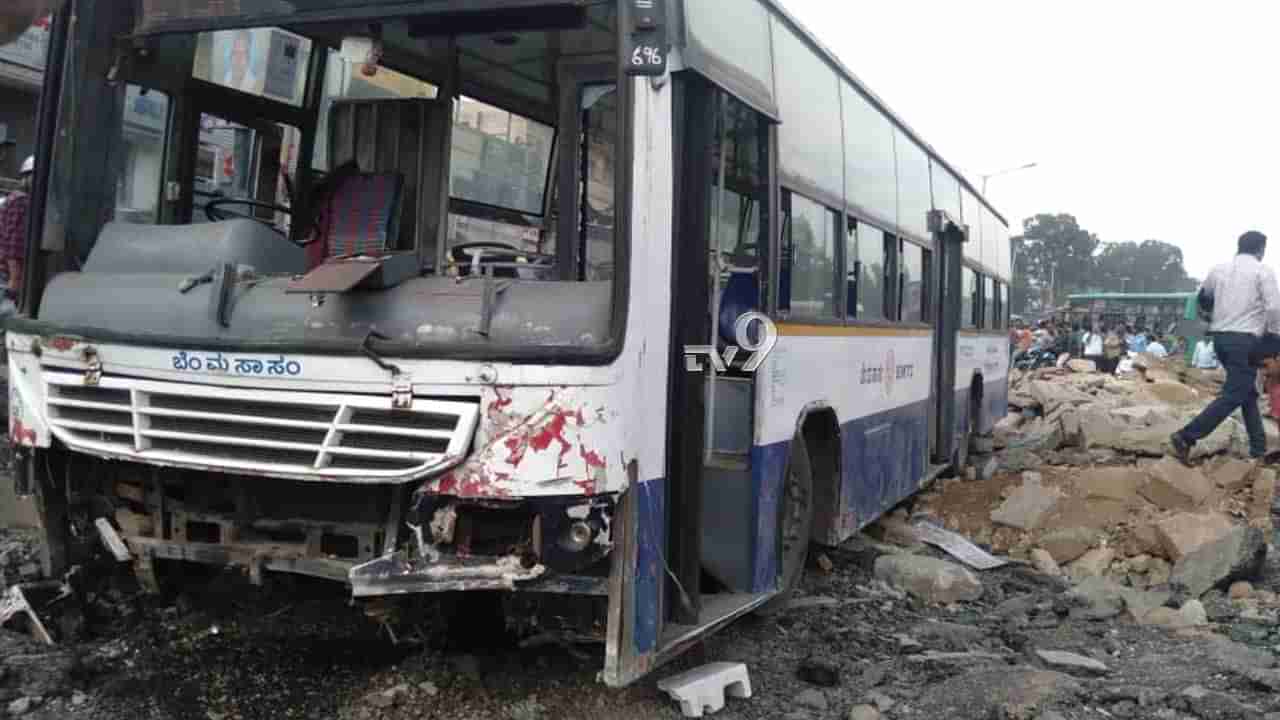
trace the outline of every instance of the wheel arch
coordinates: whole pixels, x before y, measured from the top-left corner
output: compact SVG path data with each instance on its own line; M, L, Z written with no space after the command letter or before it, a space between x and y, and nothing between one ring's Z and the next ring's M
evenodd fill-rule
M804 441L808 451L812 476L814 513L811 538L815 542L826 544L837 544L841 524L841 506L843 439L840 424L835 409L826 403L816 402L808 405L801 411L796 423L796 437Z

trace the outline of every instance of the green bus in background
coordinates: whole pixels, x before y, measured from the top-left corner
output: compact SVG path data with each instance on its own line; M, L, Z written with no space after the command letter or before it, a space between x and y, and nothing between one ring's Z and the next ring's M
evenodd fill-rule
M1207 333L1207 323L1198 318L1196 292L1173 292L1169 293L1086 293L1069 295L1067 306L1057 313L1058 319L1072 324L1101 323L1109 326L1119 323L1186 340L1184 358L1190 363L1196 345Z

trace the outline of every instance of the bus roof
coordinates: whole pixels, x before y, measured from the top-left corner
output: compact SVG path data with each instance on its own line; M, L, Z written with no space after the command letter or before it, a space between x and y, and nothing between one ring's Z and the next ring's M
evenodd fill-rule
M848 81L894 124L953 176L1003 224L1008 228L1009 222L962 173L958 171L896 113L840 60L837 55L795 18L782 4L779 0L760 0L816 50L820 56ZM683 0L683 2L697 2L701 0Z

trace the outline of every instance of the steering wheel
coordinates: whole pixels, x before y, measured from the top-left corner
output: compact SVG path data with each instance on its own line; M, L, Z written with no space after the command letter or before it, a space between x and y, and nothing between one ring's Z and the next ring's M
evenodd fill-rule
M513 262L520 257L530 261L541 256L537 254L524 251L509 244L492 241L476 241L463 243L453 246L450 250L450 259L459 266L459 275L470 275L470 268L478 256L482 264L485 259L483 251L494 251L487 259L499 262Z
M284 231L271 221L262 219L251 213L245 214L224 211L223 206L232 205L241 205L253 209L261 209L292 215L291 209L281 206L249 199L235 198L220 198L208 202L204 207L207 218L212 222L218 222L236 218L244 218L252 220L266 226L276 232L285 235Z

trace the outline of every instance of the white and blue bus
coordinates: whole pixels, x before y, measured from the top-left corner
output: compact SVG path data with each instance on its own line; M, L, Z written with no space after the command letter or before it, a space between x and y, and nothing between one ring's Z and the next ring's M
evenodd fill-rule
M270 2L76 0L54 17L45 89L21 314L7 323L11 430L19 483L42 498L49 572L57 573L104 541L153 588L176 562L241 567L253 581L291 572L344 582L359 603L455 592L500 592L511 626L602 642L605 683L624 686L735 617L780 606L801 577L810 541L838 544L965 458L970 435L987 432L1006 407L1010 249L1006 224L969 183L772 0L305 0ZM209 127L247 130L223 160L208 158ZM211 197L207 178L236 178ZM694 362L697 347L729 362Z

